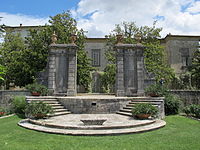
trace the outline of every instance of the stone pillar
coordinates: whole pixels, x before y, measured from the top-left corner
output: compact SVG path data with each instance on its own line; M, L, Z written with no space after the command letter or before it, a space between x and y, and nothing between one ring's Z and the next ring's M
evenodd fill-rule
M117 68L116 79L116 96L123 96L125 95L124 80L124 57L123 48L119 46L114 47L116 48L117 55L116 56L116 68L117 66L116 70Z
M77 93L77 82L76 84L77 76L77 54L76 56L77 48L79 48L75 45L71 44L72 45L68 45L69 49L68 58L68 82L67 87L68 85L67 91L67 95L70 96L75 96Z
M141 44L136 44L135 46L137 53L136 57L137 55L137 93L138 97L140 95L144 95L144 46Z
M77 50L77 46L74 44L52 44L50 45L49 56L49 60L48 58L49 64L49 68L48 73L49 71L48 78L48 87L52 94L56 95L60 95L75 96L77 92L76 91L76 83L77 63L77 58L76 54Z
M56 73L55 66L55 59L56 61L55 57L56 59L55 55L50 51L52 50L49 51L48 64L48 88L50 93L53 94L54 93L55 85L55 71Z
M117 67L116 80L116 96L135 96L144 95L144 61L143 52L144 46L141 44L127 44L117 43L119 44L115 45L116 55L116 63Z

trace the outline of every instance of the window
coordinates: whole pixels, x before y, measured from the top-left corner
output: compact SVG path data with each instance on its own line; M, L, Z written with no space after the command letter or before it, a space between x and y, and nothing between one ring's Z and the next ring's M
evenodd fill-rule
M185 67L189 65L188 60L189 57L185 56L182 56L182 63L183 67Z
M181 48L180 50L182 61L182 66L185 67L189 66L189 48Z
M95 68L96 67L100 66L100 56L101 52L100 54L100 49L93 49L92 52L92 64Z

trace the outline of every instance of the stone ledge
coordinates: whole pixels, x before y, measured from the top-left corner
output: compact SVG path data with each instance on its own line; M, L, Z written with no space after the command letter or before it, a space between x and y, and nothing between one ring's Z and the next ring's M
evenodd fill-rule
M138 127L142 126L149 125L156 122L156 120L148 120L144 122L140 123L130 124L112 125L113 126L106 125L100 126L96 125L90 126L74 125L73 126L71 125L60 125L53 123L49 123L38 120L27 119L28 122L32 124L43 126L51 128L66 129L83 130L99 130L116 129L120 129L129 128Z
M101 130L77 130L63 129L51 128L43 126L35 125L28 123L27 120L23 120L19 122L18 125L25 128L38 131L41 132L57 134L82 136L95 136L112 135L129 134L145 132L155 130L164 127L166 124L166 122L162 120L158 120L154 123L149 125L137 127L132 128L120 129Z

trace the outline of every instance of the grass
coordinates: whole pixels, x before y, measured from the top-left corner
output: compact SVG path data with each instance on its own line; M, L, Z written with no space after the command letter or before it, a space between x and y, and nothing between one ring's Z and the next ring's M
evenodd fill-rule
M61 135L49 134L30 130L19 127L16 123L21 119L16 116L13 116L8 118L0 119L0 149L3 150L199 150L200 146L200 122L198 121L187 118L180 116L168 116L165 120L167 123L166 127L161 129L149 132L143 133L126 135L114 136L73 136Z

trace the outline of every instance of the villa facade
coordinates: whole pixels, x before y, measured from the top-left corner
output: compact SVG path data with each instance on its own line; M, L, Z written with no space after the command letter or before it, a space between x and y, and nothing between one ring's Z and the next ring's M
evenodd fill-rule
M185 72L187 68L191 65L194 52L200 45L200 36L179 35L174 35L168 34L166 37L160 40L162 45L164 46L166 54L166 60L170 67L174 69L176 74L179 75ZM86 50L89 57L91 58L92 62L92 66L97 68L97 70L102 71L105 67L107 63L106 56L105 58L106 42L106 38L87 38L85 44L85 50ZM28 36L30 28L31 29L38 29L38 26L22 26L20 23L20 26L16 26L14 27L8 26L5 28L6 32L19 33L20 33L22 37L24 37Z

